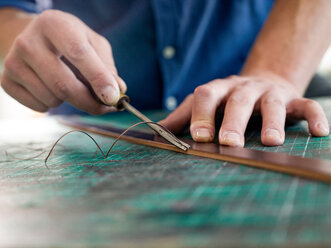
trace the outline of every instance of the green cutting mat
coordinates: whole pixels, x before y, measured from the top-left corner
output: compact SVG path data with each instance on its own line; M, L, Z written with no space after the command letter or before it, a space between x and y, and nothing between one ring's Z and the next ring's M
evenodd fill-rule
M25 141L1 142L0 150L0 245L35 246L41 245L58 246L67 246L78 245L89 246L106 245L124 247L138 246L145 247L195 247L217 246L228 247L294 247L331 247L331 185L316 182L272 172L224 162L181 154L120 141L115 147L109 158L104 160L89 139L81 134L73 134L64 138L49 161L47 170L43 163L44 154L34 159L22 160L38 153L49 146L64 131L64 127L51 128L38 137ZM247 148L287 153L298 156L331 159L331 137L317 138L308 135L306 123L302 122L287 129L287 139L283 146L270 148L264 147L260 144L258 132L247 133ZM110 119L117 126L126 127L137 120L124 112L110 117L96 118L83 118L88 123L108 123ZM114 140L94 135L105 151ZM331 99L320 100L331 120ZM157 120L164 114L157 112L150 112L151 119ZM0 135L10 131L0 126Z

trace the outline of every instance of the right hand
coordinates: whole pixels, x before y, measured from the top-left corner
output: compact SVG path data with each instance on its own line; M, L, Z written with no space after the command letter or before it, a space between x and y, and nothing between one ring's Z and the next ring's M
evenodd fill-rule
M107 40L93 31L79 19L70 14L54 10L48 10L35 18L16 38L4 61L4 69L0 84L6 92L22 104L36 111L45 112L50 108L58 106L64 101L68 102L77 108L92 114L101 114L115 110L115 108L103 105L93 98L89 90L76 77L60 58L62 56L66 57L82 74L89 82L94 91L101 101L108 105L114 105L119 98L120 91L126 92L126 84L118 75L113 58L111 47Z

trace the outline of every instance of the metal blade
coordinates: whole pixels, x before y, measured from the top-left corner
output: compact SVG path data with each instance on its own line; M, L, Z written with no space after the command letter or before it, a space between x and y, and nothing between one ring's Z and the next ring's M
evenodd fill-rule
M162 128L159 126L155 125L152 123L146 123L146 124L161 136L169 142L179 148L185 151L187 151L188 148L190 148L190 145L180 140L175 136ZM150 119L139 111L126 101L122 101L121 103L127 111L128 111L134 115L141 120L145 122L152 122Z

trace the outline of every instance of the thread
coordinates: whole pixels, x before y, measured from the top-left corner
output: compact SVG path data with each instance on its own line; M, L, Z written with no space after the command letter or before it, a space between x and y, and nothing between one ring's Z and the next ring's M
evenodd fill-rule
M170 131L167 128L160 124L152 121L146 121L144 122L139 122L134 124L121 133L115 140L110 147L106 153L104 153L97 141L89 134L87 132L80 130L72 130L65 133L58 138L53 145L50 150L44 161L46 167L48 168L47 163L48 160L52 154L55 147L56 147L60 140L61 140L70 133L79 132L88 136L94 143L102 155L104 159L106 159L110 153L115 144L119 141L122 136L130 130L135 127L144 124L153 124L158 126L162 128L168 133L175 138L177 137Z
M51 147L51 145L47 145L46 147L41 147L41 144L33 143L28 143L26 144L8 144L2 145L7 148L3 150L3 154L5 159L1 160L0 159L0 163L11 162L22 161L26 161L38 158L42 155L48 152ZM25 156L21 156L25 152L29 152L36 153L35 155ZM63 149L65 149L65 146L58 144L58 146L62 146ZM38 147L33 147L34 145L38 145ZM44 162L44 158L40 160ZM1 146L0 149L1 151Z

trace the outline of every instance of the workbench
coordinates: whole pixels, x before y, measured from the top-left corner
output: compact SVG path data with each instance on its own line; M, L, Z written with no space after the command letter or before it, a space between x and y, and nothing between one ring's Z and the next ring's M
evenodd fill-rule
M161 247L331 247L331 184L324 183L260 169L205 158L197 157L121 141L117 143L107 159L103 159L92 141L86 136L79 133L73 133L63 138L55 149L46 166L44 160L51 146L59 136L71 128L59 124L53 116L29 120L0 121L0 246L67 246ZM277 147L264 147L260 142L259 130L252 130L246 134L246 148L331 160L331 137L320 138L309 136L306 122L301 122L287 128L285 145ZM133 116L123 112L109 116L97 117L79 117L87 123L110 124L124 128L138 121ZM115 139L92 134L105 152ZM321 98L319 100L331 121L331 99ZM144 112L153 120L159 120L166 114L161 111Z

